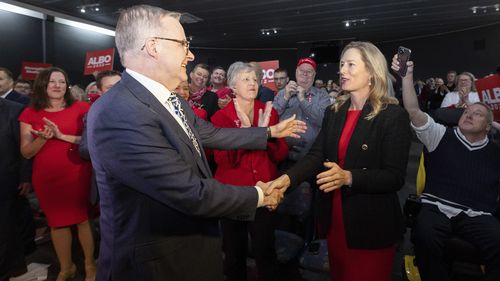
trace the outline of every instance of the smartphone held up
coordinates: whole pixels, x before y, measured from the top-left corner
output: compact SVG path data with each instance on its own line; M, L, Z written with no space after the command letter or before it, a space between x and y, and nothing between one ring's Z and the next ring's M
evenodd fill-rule
M407 69L407 63L410 58L411 50L405 47L401 46L398 49L397 55L397 59L399 63L399 70L396 72L402 77L404 77L406 75Z

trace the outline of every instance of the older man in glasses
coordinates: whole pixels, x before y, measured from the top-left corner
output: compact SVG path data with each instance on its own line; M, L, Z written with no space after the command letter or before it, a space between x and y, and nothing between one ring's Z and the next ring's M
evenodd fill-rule
M217 218L224 217L242 220L252 220L259 206L276 207L283 194L275 193L265 196L266 186L262 183L244 188L220 183L213 179L202 147L221 149L266 149L267 137L292 136L304 130L303 122L290 119L270 128L216 129L209 123L196 117L188 103L172 92L181 82L187 80L186 64L194 59L179 20L180 14L145 5L131 7L122 11L117 23L115 40L122 64L126 67L121 80L93 105L88 116L88 142L90 154L95 168L101 203L101 243L97 275L99 281L120 280L173 280L180 281L223 280L221 244L218 229Z

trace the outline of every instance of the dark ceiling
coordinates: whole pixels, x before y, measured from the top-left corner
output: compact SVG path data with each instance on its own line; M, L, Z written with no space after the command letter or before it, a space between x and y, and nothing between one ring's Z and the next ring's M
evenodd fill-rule
M182 0L154 1L82 0L78 1L58 0L27 0L22 2L57 12L81 18L111 27L115 26L119 9L140 3L158 6L170 10L189 13L203 20L197 23L184 24L187 36L192 36L192 46L199 47L240 48L294 48L300 42L323 42L327 44L341 40L357 39L378 42L433 35L478 27L486 25L500 24L500 12L495 10L500 4L500 0L346 0L341 1L321 0ZM100 11L88 11L84 14L79 11L79 6L98 4ZM278 28L278 34L263 35L260 30L272 28ZM348 29L343 21L347 20L358 20L357 24L351 23ZM470 9L474 6L479 7L475 13ZM366 19L364 25L361 19Z

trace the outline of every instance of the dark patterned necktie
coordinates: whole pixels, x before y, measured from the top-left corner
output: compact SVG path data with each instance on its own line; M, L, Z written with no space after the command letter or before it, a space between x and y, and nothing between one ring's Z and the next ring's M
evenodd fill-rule
M174 109L175 114L180 118L183 124L186 129L187 134L189 138L192 142L198 153L201 157L201 151L197 140L188 123L180 102L176 94L172 93L168 99L168 100L172 105Z

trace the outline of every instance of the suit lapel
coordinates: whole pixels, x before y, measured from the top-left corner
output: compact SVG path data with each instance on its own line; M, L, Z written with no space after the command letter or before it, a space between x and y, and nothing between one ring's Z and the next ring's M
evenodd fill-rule
M371 112L372 108L367 101L362 110L361 114L358 120L353 133L350 139L346 153L345 162L344 164L345 168L352 167L354 162L355 164L361 151L365 148L362 147L366 146L365 141L366 136L370 130L370 128L373 123L373 119L369 120L366 120L366 116Z
M123 72L122 81L134 96L144 104L153 112L159 115L161 121L168 129L173 131L173 134L179 138L190 150L197 163L199 170L203 173L205 177L211 177L211 173L203 152L201 158L200 156L194 147L191 141L184 130L175 119L161 103L154 96L151 92L126 72ZM186 103L181 101L182 106L186 116L189 115L187 111L192 109L185 107ZM191 129L199 141L200 140L199 136L191 125ZM187 118L188 122L193 118Z

